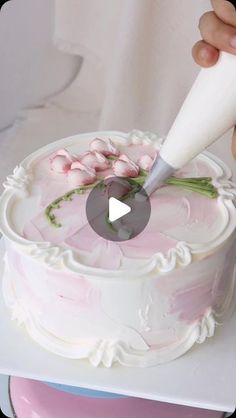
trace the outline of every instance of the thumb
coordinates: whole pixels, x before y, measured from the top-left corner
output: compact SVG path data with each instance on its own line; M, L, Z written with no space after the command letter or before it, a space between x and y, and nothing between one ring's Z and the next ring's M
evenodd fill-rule
M234 129L232 140L232 153L234 157L235 160L236 158L236 126Z
M212 6L216 15L220 19L225 23L229 25L236 26L236 11L235 7L230 1L222 0L211 0Z

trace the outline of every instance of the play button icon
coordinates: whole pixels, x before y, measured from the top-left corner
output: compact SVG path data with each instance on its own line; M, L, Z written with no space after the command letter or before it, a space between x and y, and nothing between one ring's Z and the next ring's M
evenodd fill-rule
M109 200L109 221L112 222L113 222L121 218L125 215L129 213L131 211L131 207L124 203L113 197L110 197Z
M142 232L146 226L149 220L151 211L151 207L149 199L145 191L135 179L119 177L109 177L96 184L89 194L86 203L86 211L87 219L92 229L100 236L107 240L114 241L124 241L133 238ZM136 194L141 192L147 199L135 199Z

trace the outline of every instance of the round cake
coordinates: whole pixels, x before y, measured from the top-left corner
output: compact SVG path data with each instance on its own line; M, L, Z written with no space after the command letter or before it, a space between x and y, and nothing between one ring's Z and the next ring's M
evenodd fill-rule
M134 131L128 134L112 131L81 134L60 140L48 145L26 158L6 180L0 203L0 225L5 241L5 268L3 280L4 298L18 324L24 326L31 337L42 346L54 353L68 358L89 360L94 366L103 365L108 367L117 362L123 365L143 367L151 366L173 360L187 351L196 343L201 343L214 334L216 325L223 322L232 305L235 279L235 240L236 212L234 204L235 190L230 171L219 159L208 153L201 154L170 179L150 197L151 213L146 227L137 236L122 240L106 239L95 233L86 216L86 203L91 190L102 182L106 194L110 177L125 178L136 184L143 184L161 147L163 141L154 134ZM113 232L113 225L105 219L106 224Z
M146 417L153 418L160 416L163 418L218 418L222 417L222 413L213 411L183 406L136 398L104 398L96 397L91 391L86 396L73 394L73 388L71 393L69 393L70 387L63 387L66 391L59 390L49 387L44 383L33 380L15 377L11 377L10 382L10 398L15 418L51 418L53 417L62 418L142 418Z

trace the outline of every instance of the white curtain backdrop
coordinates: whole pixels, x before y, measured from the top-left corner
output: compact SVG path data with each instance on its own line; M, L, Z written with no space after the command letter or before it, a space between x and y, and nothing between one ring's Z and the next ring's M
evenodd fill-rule
M164 136L170 127L182 102L199 70L191 55L192 45L199 39L198 18L211 7L208 0L55 0L54 43L63 53L80 55L82 62L82 66L77 76L68 88L61 93L27 111L22 111L14 125L8 132L1 144L1 150L12 157L3 162L1 172L9 172L17 162L27 154L44 144L60 138L80 132L102 129L113 129L127 131L137 129L153 131ZM231 155L229 139L222 139L212 149L232 167L236 165Z
M84 58L80 74L68 90L57 99L77 111L98 111L97 127L103 129L113 129L130 130L135 127L141 129L158 131L161 135L166 133L174 117L198 70L191 56L191 48L193 44L199 37L197 25L200 16L209 4L207 0L132 0L66 0L56 0L55 6L55 41L58 47L69 53L76 53Z

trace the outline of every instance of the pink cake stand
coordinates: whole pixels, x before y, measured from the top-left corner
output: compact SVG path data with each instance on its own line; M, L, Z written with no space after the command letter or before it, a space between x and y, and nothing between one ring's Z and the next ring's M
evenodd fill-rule
M14 414L17 418L53 418L51 417L63 418L142 418L146 417L151 418L155 418L159 417L164 418L220 418L223 416L222 412L212 411L176 405L155 401L136 398L104 399L78 396L54 389L41 382L24 378L10 377L10 395L11 403Z

